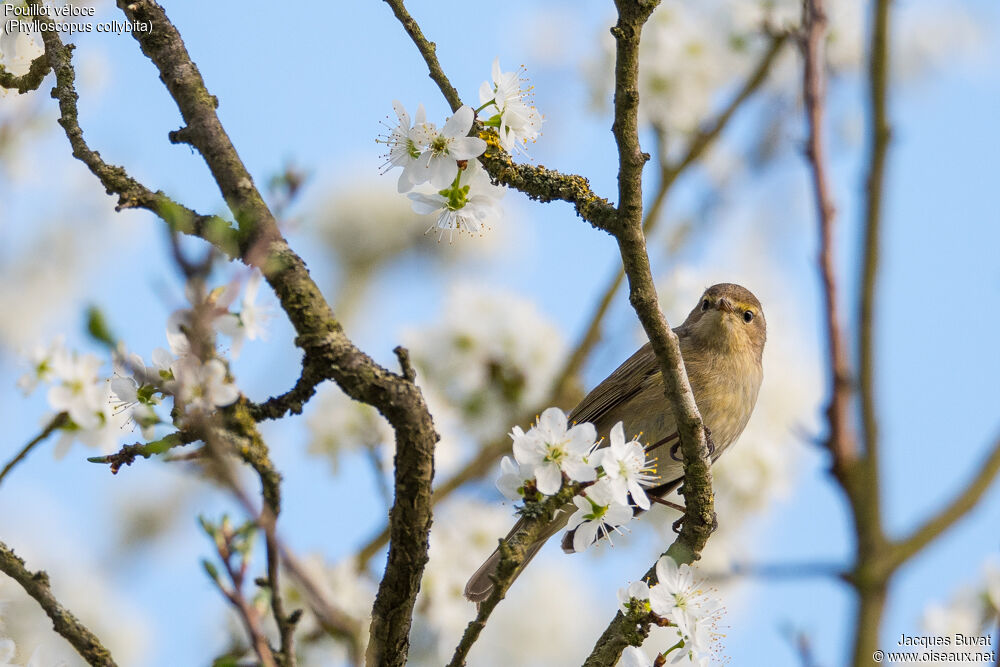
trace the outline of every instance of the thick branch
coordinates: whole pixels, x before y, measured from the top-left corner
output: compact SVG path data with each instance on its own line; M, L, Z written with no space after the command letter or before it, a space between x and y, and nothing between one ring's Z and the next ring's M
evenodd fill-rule
M59 100L63 126L76 157L85 163L111 193L119 194L119 208L144 207L163 217L174 229L201 236L229 254L261 268L298 333L297 344L326 371L353 398L376 406L396 430L399 455L396 485L397 498L391 521L394 539L386 575L378 595L373 616L372 651L385 654L392 665L405 662L412 607L425 561L430 517L430 487L433 471L433 447L437 437L421 394L412 381L381 368L349 341L299 257L289 248L214 112L218 101L209 94L180 37L160 6L151 1L123 2L117 3L129 19L151 25L151 32L132 33L158 69L188 126L173 135L173 139L190 143L202 154L240 226L236 234L225 221L198 215L139 184L121 168L108 165L84 143L77 120L76 95L69 48L63 45L56 31L43 30L47 60L58 76L53 95Z
M860 286L859 311L858 364L860 409L866 461L870 470L878 471L878 426L876 412L874 369L874 307L880 243L880 231L885 167L891 133L887 116L887 104L889 59L888 38L889 4L887 0L881 0L875 4L869 68L869 120L870 126L869 151L862 247L862 272Z
M17 556L4 543L0 542L0 570L13 579L39 604L52 621L54 630L71 644L74 648L90 665L108 667L114 667L115 663L109 652L95 635L91 632L71 613L60 604L52 594L48 575L42 571L32 573L27 569L23 560Z
M153 61L187 124L173 139L188 142L201 153L239 224L235 245L243 261L259 266L299 334L296 342L308 356L321 359L326 375L335 379L350 397L375 405L396 429L399 452L396 487L397 497L391 520L394 538L386 575L378 595L373 616L372 651L384 653L391 665L405 662L412 607L425 561L430 517L430 485L433 472L433 447L437 437L421 394L413 383L378 366L348 340L300 258L289 248L214 112L218 102L207 90L178 33L158 4L149 1L117 3L130 20L146 23L152 31L133 34L148 57ZM75 118L76 113L69 51L52 31L44 32L48 59L60 79L57 85L62 113L72 121L65 127L76 156L83 160L108 188L120 193L126 206L134 202L164 215L147 191L119 168L108 167L84 145ZM184 231L197 233L225 250L231 250L216 236L193 225Z
M658 304L642 228L642 167L649 157L640 150L638 138L638 67L639 43L642 26L658 3L635 0L618 0L619 19L612 32L616 39L615 96L615 121L612 128L619 151L619 230L616 234L626 275L629 281L630 299L660 364L665 386L665 394L676 416L683 455L685 478L683 488L686 504L684 524L676 545L686 545L679 562L690 562L697 558L715 524L708 449L705 432L684 367L676 334L672 332Z
M878 644L879 628L894 565L881 523L879 472L872 388L871 327L871 302L878 248L867 249L866 267L862 287L862 318L870 318L863 324L862 361L866 366L862 400L863 419L868 443L864 453L859 455L857 442L849 431L849 413L852 390L848 352L841 331L833 246L835 236L833 203L827 179L822 137L823 125L823 52L826 18L823 0L806 0L803 12L804 94L809 130L808 155L812 173L820 226L820 263L823 286L831 379L831 397L827 412L828 428L827 446L833 457L833 472L846 493L853 516L857 538L857 562L847 578L858 593L859 605L855 627L852 665L866 665ZM885 70L888 17L888 0L880 0L873 5L875 15L870 56L875 115L883 114L872 122L877 129L884 125L884 90L875 90L888 82ZM886 146L876 137L873 149L869 198L881 187L881 164ZM869 233L877 237L878 202L867 225Z
M677 419L685 477L681 491L685 498L685 514L680 534L666 553L680 563L689 563L696 560L716 525L707 436L686 374L677 339L659 307L650 269L641 222L641 171L648 156L641 152L638 140L638 48L642 25L657 3L631 0L618 0L619 19L612 32L616 40L615 120L613 130L619 150L619 230L616 235L630 289L630 300L651 343L661 367L667 399ZM637 626L619 613L596 643L586 665L610 665L616 662L625 646L641 642L648 632L648 624ZM645 574L655 583L655 567Z
M4 66L0 63L0 87L17 90L20 95L38 89L51 68L48 60L44 54L32 60L28 70L25 74L17 76L7 72Z
M480 159L490 176L499 183L522 192L532 199L540 202L563 201L573 204L576 213L596 228L613 233L617 222L616 211L613 205L592 191L588 180L581 176L564 174L544 167L514 163L510 155L499 146L494 135L490 133L481 135L489 143L486 152Z

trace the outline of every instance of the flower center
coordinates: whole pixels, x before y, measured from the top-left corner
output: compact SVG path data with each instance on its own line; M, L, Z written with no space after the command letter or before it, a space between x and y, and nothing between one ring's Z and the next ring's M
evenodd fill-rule
M406 139L406 150L408 154L411 159L416 159L420 157L421 153L415 142L411 139Z
M546 455L544 460L547 462L553 462L559 464L564 457L566 453L563 447L562 448L563 443L556 443L554 444L546 443Z
M449 142L447 138L442 135L439 135L434 138L430 145L431 150L433 151L435 155L441 155L447 153Z

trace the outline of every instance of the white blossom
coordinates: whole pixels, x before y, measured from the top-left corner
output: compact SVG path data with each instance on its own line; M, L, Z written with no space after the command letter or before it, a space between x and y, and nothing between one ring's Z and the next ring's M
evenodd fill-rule
M508 456L504 456L501 461L501 476L497 481L496 485L503 495L511 500L517 501L523 499L523 487L526 481L534 477L529 468L528 474L522 471L521 467ZM518 426L514 430L520 430Z
M389 151L384 168L386 171L395 167L402 167L397 187L400 193L408 192L415 185L427 180L426 169L418 169L419 159L431 142L437 135L435 126L426 122L426 114L423 104L418 105L414 121L412 125L409 115L399 101L393 101L393 107L399 121L397 126L391 129L389 135L380 141L388 145Z
M447 232L451 241L455 231L473 234L479 234L490 227L500 215L498 200L504 195L504 189L492 184L479 162L472 159L458 175L458 180L450 186L435 193L415 192L408 194L413 209L416 213L424 215L433 214L438 216L436 223L426 230L429 232L436 227L439 231L439 239Z
M612 492L606 480L602 479L592 486L588 487L583 493L574 497L573 501L577 508L576 512L570 517L567 526L567 531L575 531L573 537L573 549L577 552L583 551L602 536L610 538L610 531L622 532L619 528L633 519L633 511L628 505L624 505L614 500Z
M653 469L647 461L645 449L642 444L635 439L625 442L623 423L619 421L611 429L609 446L598 451L596 458L606 474L615 500L620 504L627 505L629 494L637 506L647 511L651 505L642 487L651 485L657 478L655 474L651 474Z
M154 353L154 366L146 367L140 355L123 352L116 354L114 365L114 376L110 381L110 388L114 397L112 404L116 413L121 415L126 421L130 420L140 427L144 438L150 439L153 434L153 427L161 421L155 411L155 406L161 402L157 393L162 391L162 384L166 378L161 376L161 366L155 360L164 361L163 354L169 354L161 349Z
M627 588L618 590L618 596L620 607L623 612L627 612L629 604L632 600L646 602L648 605L650 588L646 582L641 579L630 584Z
M101 424L99 416L102 408L103 391L98 375L102 362L96 356L88 354L79 354L60 348L51 360L53 385L49 390L47 397L50 406L57 412L66 412L74 424L81 429L97 428Z
M1000 591L1000 565L995 556L991 556L984 564L982 578L974 583L962 585L946 602L935 602L927 606L923 613L922 624L927 634L941 636L953 636L957 634L978 637L990 634L995 627L997 615L997 596ZM932 662L928 664L944 665L944 662Z
M239 397L239 389L228 379L226 366L219 359L210 359L203 363L193 356L186 356L179 359L171 367L175 378L168 386L179 403L185 406L186 411L211 412L216 408L231 404Z
M441 189L449 187L454 181L459 169L457 161L471 160L482 154L486 148L485 141L477 137L467 136L472 126L475 114L471 107L461 106L436 135L431 138L427 149L420 157L413 173L419 180L415 182L429 181L433 187Z
M126 430L129 418L127 414L115 409L116 399L109 381L102 381L99 386L99 408L95 411L96 423L92 426L83 429L74 423L62 428L60 437L57 441L54 450L56 458L60 458L67 453L73 441L77 441L86 446L105 453L114 451Z
M330 387L319 394L310 404L311 408L307 418L307 426L311 435L308 450L309 455L326 457L335 473L339 471L340 463L346 454L367 453L371 460L377 463L378 472L391 484L395 449L395 432L389 423L373 406L353 400L337 388ZM461 458L458 418L440 395L432 387L420 386L435 423L435 428L441 437L435 448L435 472L446 474L457 466Z
M650 588L650 607L653 612L679 626L684 622L692 632L700 631L699 621L710 621L717 618L721 612L721 604L704 588L702 583L694 578L694 573L688 564L678 565L671 556L662 556L656 563L657 584Z
M210 330L206 333L213 335L217 331L236 340L241 334L241 324L238 316L228 310L230 306L235 300L238 293L235 283L215 288L202 298L197 292L193 283L188 283L185 287L185 293L190 304L201 303L202 324ZM193 325L195 310L191 308L182 308L171 313L167 320L166 334L170 351L179 358L192 352L188 336Z
M596 470L586 459L595 446L596 428L588 422L569 427L565 414L558 408L552 407L545 410L539 418L537 424L526 433L514 432L513 452L518 463L532 467L539 492L548 495L556 493L562 485L562 472L566 473L570 480L588 482L596 479Z
M517 148L523 151L526 143L535 141L541 132L542 117L535 107L528 102L532 88L523 86L518 72L501 72L499 58L495 58L492 67L492 82L483 82L479 92L481 108L493 107L495 114L485 121L484 125L496 128L501 146L508 151Z
M0 62L9 73L15 76L22 76L27 73L33 60L44 53L38 34L31 30L16 30L9 32L5 29L12 23L5 17L0 26ZM0 86L0 98L9 94L17 95L17 91L10 91Z
M640 648L633 646L627 646L623 651L621 656L616 667L652 667L652 661Z
M352 400L337 388L330 388L321 392L314 400L307 419L307 425L311 434L308 450L311 455L322 455L329 460L334 472L338 471L341 458L345 453L359 450L382 451L391 447L395 437L392 427L373 406Z
M461 282L448 290L442 314L436 316L432 324L403 331L403 343L410 351L422 385L434 388L458 414L466 431L479 440L492 439L509 429L509 425L527 410L533 410L546 399L559 368L566 346L563 334L547 315L528 300L516 294Z
M245 340L267 339L267 331L266 324L274 316L268 306L260 306L255 303L262 279L260 271L254 270L248 280L244 289L244 294L240 304L240 310L231 317L223 317L216 321L228 326L222 331L232 339L231 348L231 357L238 358Z
M62 354L63 346L63 337L59 336L51 341L47 346L37 344L25 355L30 365L30 370L18 379L17 385L26 395L32 393L39 384L50 381L53 376L53 361L57 355Z
M13 662L17 652L17 648L15 643L12 639L6 638L0 638L0 667L48 667L43 665L41 658L41 648L36 648L27 662L21 664Z

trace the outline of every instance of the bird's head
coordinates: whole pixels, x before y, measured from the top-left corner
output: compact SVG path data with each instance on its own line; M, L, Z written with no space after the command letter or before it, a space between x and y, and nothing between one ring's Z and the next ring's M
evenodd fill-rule
M761 360L766 334L766 322L760 301L750 291L740 285L729 283L720 283L708 288L680 328L680 333L693 337L701 346L727 353L752 352L757 361Z

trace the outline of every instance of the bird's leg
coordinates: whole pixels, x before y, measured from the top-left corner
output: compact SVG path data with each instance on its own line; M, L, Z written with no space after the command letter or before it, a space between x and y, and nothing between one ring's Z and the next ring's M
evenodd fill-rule
M684 519L685 507L658 497L649 496L653 501L665 505L683 513L672 525L672 530L679 535ZM712 437L711 429L707 426L703 426L707 449L710 461L714 461L714 457L716 450L716 446ZM670 457L677 461L682 461L682 457L679 450L680 444L679 439L671 447L669 451ZM660 444L678 436L674 434L675 435L663 440ZM717 521L713 518L713 532L717 525Z
M656 496L649 496L649 499L655 502L666 506L681 512L682 513L686 512L683 506Z
M716 450L716 446L712 437L712 433L710 428L707 425L703 426L708 451L710 459L714 455Z

